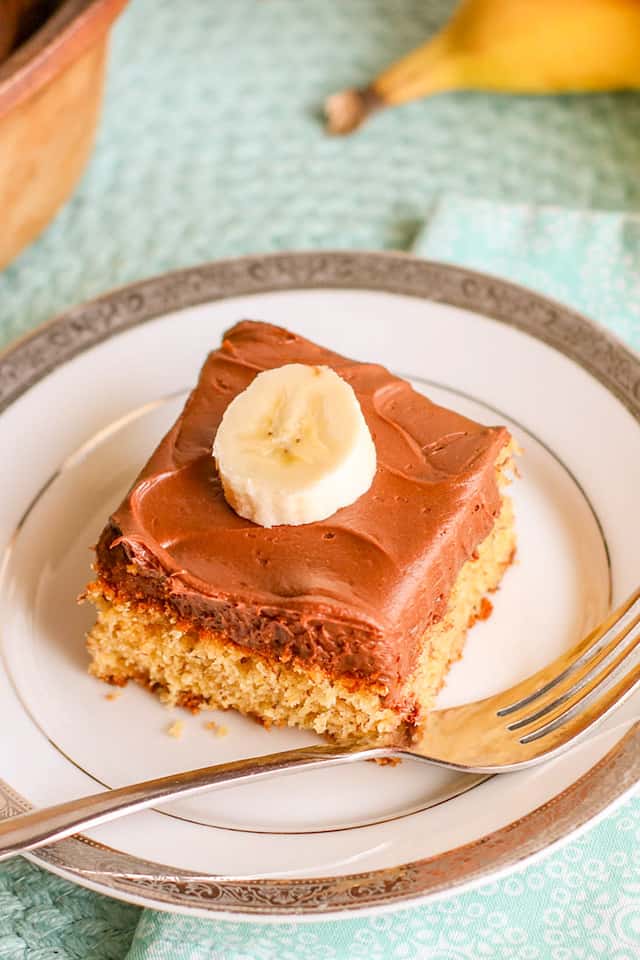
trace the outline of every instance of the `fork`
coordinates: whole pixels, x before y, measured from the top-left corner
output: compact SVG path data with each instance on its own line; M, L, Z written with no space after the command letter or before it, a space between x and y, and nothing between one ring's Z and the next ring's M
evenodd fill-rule
M631 656L640 644L640 588L580 643L541 670L506 691L486 699L451 708L431 712L421 735L409 745L342 748L329 745L312 746L201 768L111 790L19 815L0 824L0 860L54 842L81 830L179 797L198 794L220 786L264 779L277 774L372 759L409 758L468 774L492 774L517 770L559 755L601 722L635 690L640 681L640 660ZM469 777L467 789L484 777Z

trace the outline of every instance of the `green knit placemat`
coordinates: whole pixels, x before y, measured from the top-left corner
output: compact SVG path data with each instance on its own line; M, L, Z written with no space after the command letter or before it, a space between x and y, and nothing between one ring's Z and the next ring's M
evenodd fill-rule
M99 895L43 872L19 857L0 866L0 960L109 960L122 960L129 948L138 921L139 909Z

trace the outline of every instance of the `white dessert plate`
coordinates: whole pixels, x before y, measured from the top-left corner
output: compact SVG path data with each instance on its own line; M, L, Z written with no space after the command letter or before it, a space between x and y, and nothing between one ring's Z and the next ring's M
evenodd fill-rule
M370 253L299 253L227 260L137 284L70 311L10 349L0 360L0 456L6 470L0 509L0 540L5 547L1 589L0 730L0 818L135 780L314 741L301 731L267 730L240 716L169 711L147 692L131 685L113 699L109 688L88 676L84 639L93 611L74 602L90 575L91 547L110 512L179 410L206 354L235 321L248 317L279 323L356 359L382 362L436 400L487 423L507 423L523 448L520 479L514 486L519 544L517 561L506 575L491 618L472 629L463 659L451 670L440 705L473 700L515 683L572 644L638 584L640 529L640 360L604 330L561 305L498 279L401 255ZM625 795L640 778L639 700L628 701L594 738L550 764L476 783L406 762L395 768L364 764L292 776L259 785L232 788L131 816L33 854L33 861L86 886L139 904L200 915L271 919L314 919L389 908L462 888L514 867L575 833ZM205 727L211 718L228 728L224 737ZM184 721L180 739L167 734L175 720Z

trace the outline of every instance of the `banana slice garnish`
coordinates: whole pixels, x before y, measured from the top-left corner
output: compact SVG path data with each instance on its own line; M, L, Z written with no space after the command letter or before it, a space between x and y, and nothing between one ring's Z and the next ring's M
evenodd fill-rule
M376 471L376 450L359 403L351 386L329 367L293 363L260 373L227 407L217 432L213 449L226 500L239 515L265 527L306 524L325 519L356 500L370 488Z

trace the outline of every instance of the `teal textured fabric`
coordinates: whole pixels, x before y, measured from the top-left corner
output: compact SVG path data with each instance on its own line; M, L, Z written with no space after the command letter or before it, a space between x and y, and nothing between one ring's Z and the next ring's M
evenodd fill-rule
M555 207L505 204L455 195L446 195L435 204L424 228L415 240L414 251L427 258L448 261L508 278L570 304L605 325L636 348L640 346L640 216L601 211L571 210Z
M0 871L0 960L117 960L122 960L128 950L138 919L139 909L109 898L99 896L51 875L45 876L39 869L20 858L4 863Z
M73 197L42 237L0 276L0 337L5 343L65 307L124 282L215 257L265 250L322 247L409 249L516 279L587 311L637 347L640 342L640 95L570 98L515 98L465 94L439 97L380 115L354 137L336 141L323 135L317 109L328 92L364 80L442 23L452 6L448 0L233 0L135 0L115 30L103 120L92 162ZM18 859L0 866L0 960L340 960L408 958L412 960L632 960L640 954L640 800L636 796L579 839L537 863L498 882L426 906L370 918L296 926L197 921L134 908L77 888Z

